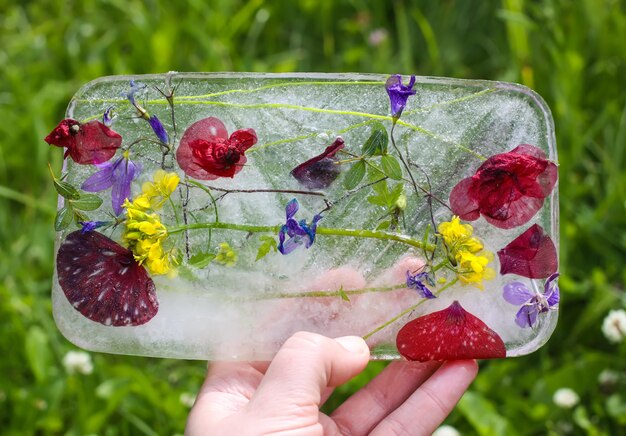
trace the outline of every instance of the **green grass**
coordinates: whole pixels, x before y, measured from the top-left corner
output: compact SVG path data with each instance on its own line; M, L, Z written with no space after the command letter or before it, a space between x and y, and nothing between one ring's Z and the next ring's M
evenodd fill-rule
M556 334L543 349L526 357L482 364L480 377L447 422L469 434L620 434L626 425L626 398L617 394L626 384L626 348L611 344L601 335L601 321L609 310L625 306L626 231L626 4L617 0L568 0L436 1L226 0L177 2L125 0L23 2L0 0L0 227L0 397L0 424L5 434L182 434L187 411L179 395L196 392L204 376L204 363L93 354L95 371L89 376L66 375L60 360L73 347L59 335L52 318L49 295L53 264L53 222L56 200L46 166L60 167L61 152L49 148L42 139L63 116L67 101L83 83L104 75L177 71L263 71L394 72L514 81L533 87L547 100L555 119L560 159L562 307ZM571 412L554 407L550 396L562 385L575 389L581 395L581 405ZM330 409L382 367L374 363L367 374L331 398ZM598 387L597 375L607 367L621 374L617 385ZM387 36L375 46L368 39L379 28Z

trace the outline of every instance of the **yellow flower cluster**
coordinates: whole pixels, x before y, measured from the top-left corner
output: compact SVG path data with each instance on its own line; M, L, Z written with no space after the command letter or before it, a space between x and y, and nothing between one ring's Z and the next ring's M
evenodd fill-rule
M218 263L227 266L234 266L238 258L237 254L229 244L225 242L219 244L219 248L215 260Z
M166 274L172 274L176 265L175 250L164 250L163 243L168 237L167 228L161 223L160 218L154 211L160 209L178 185L180 178L174 173L167 173L159 169L155 174L152 182L146 182L142 188L142 193L131 202L127 198L123 206L127 213L126 225L123 237L138 262L146 266L150 273L155 275Z
M438 232L442 236L451 256L454 260L457 268L456 272L459 279L463 284L471 284L482 290L483 286L482 281L495 278L495 271L491 268L487 266L493 259L493 254L484 248L483 244L479 239L472 236L473 232L472 226L468 224L461 224L459 217L455 216L448 222L442 222L438 227Z

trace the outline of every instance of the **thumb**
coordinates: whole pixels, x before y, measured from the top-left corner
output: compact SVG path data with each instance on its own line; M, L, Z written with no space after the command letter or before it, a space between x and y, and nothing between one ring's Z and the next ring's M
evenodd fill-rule
M288 414L292 411L302 416L302 407L314 407L316 420L323 390L328 387L334 387L346 382L363 370L369 361L369 349L362 337L350 336L332 339L314 333L300 332L290 337L281 348L271 363L259 387L249 404L250 410L264 414Z

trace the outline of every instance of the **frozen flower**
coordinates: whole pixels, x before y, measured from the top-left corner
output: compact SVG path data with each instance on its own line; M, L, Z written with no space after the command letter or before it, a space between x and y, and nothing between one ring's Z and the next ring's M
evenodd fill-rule
M150 207L154 210L160 209L170 197L180 182L180 178L175 172L169 172L169 173L159 169L154 173L152 182L145 182L142 186L142 194L139 196L145 198L146 202L139 202L146 209ZM138 205L137 201L135 201L135 205Z
M243 129L235 131L229 136L224 124L218 119L214 117L209 117L191 124L184 133L176 152L176 158L179 165L187 175L196 179L205 180L213 180L223 176L233 178L243 167L247 161L244 153L258 141L254 129Z
M61 121L59 124L44 140L49 144L67 149L63 157L70 156L77 164L100 164L106 162L112 158L122 143L122 137L117 133L99 121L95 120L82 124L76 120L67 118Z
M416 290L421 297L431 299L436 297L428 288L423 281L428 281L429 283L433 280L429 276L427 272L422 272L412 275L409 270L406 273L406 283L407 287Z
M310 159L305 162L300 164L291 171L291 175L298 180L299 183L310 189L320 189L327 188L338 176L341 172L340 166L336 164L335 154L344 147L344 142L341 137L337 137L333 143L325 149L323 153Z
M169 144L169 138L168 134L163 125L160 121L156 115L151 115L148 121L153 131L161 143L165 144Z
M521 328L531 327L537 322L538 314L547 312L551 310L556 310L559 302L560 296L557 279L560 274L554 273L546 280L543 293L530 290L522 282L513 282L505 285L503 295L505 300L511 304L522 305L517 313L515 321Z
M473 232L473 227L468 224L462 224L458 216L453 216L452 221L439 223L438 232L442 237L449 252L450 260L456 268L457 277L464 284L470 284L480 289L483 289L483 280L492 280L495 276L495 271L487 266L491 261L494 255L489 251L484 249L483 243L477 238L472 236Z
M108 127L111 127L117 117L117 115L114 111L114 107L112 106L106 109L103 115L103 124Z
M439 427L432 433L432 436L461 436L461 433L455 428L449 425L443 425Z
M293 218L298 210L299 206L297 199L293 199L286 205L286 222L281 228L279 232L279 241L278 250L284 255L291 253L295 249L303 243L307 249L313 244L315 237L317 225L322 216L318 214L314 216L310 226L304 219L299 222ZM288 235L289 239L285 240Z
M558 263L556 247L550 237L546 234L541 226L534 224L497 253L500 261L500 270L501 274L515 274L530 278L546 278L553 274L558 268Z
M84 222L79 222L79 223L82 227L81 232L84 233L90 232L94 230L107 224L108 224L108 222L100 221L88 221Z
M553 398L553 402L559 407L566 409L571 409L579 403L580 399L577 393L573 390L569 388L560 388L554 393Z
M180 394L179 399L180 403L189 408L193 407L194 404L196 399L196 396L188 392L185 392Z
M489 223L499 228L508 229L519 226L529 221L542 206L546 197L552 192L557 180L557 165L547 160L544 152L535 146L523 144L508 152L492 156L481 165L473 176L461 180L452 190L450 196L451 210L463 220L474 221L482 215Z
M237 254L231 246L228 243L224 242L219 244L219 248L215 260L218 263L229 267L234 266L238 258Z
M63 357L63 364L66 370L69 374L73 374L77 373L86 375L91 374L93 370L93 366L90 354L86 352L82 351L70 351Z
M131 183L140 174L141 166L130 160L128 150L118 159L112 163L106 163L98 165L99 171L94 174L90 177L82 184L81 189L88 192L97 192L112 188L111 194L112 206L116 215L122 214L122 206L125 200L131 197Z
M626 312L622 308L617 310L611 310L608 315L604 318L602 326L602 331L605 336L610 342L619 343L623 341L626 336Z
M392 75L387 79L385 87L389 96L390 100L392 117L396 120L399 119L405 107L409 97L416 94L416 90L412 89L415 83L415 76L411 76L410 80L408 85L402 85L402 77L399 75Z
M135 108L141 117L147 120L150 118L146 110L137 102L136 98L137 94L143 93L148 86L140 82L135 82L134 80L130 80L130 88L126 95L129 101Z

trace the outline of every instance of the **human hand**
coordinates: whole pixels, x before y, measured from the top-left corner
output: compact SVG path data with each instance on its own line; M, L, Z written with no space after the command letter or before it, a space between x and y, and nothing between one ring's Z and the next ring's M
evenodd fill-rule
M474 361L432 362L393 362L367 385L347 400L330 416L320 413L319 408L332 393L333 388L346 382L363 370L368 363L369 349L360 337L345 337L334 339L311 333L299 332L288 339L271 362L217 362L212 364L187 421L186 435L252 435L273 434L296 435L335 435L339 434L362 435L429 435L447 416L477 374L477 366Z

